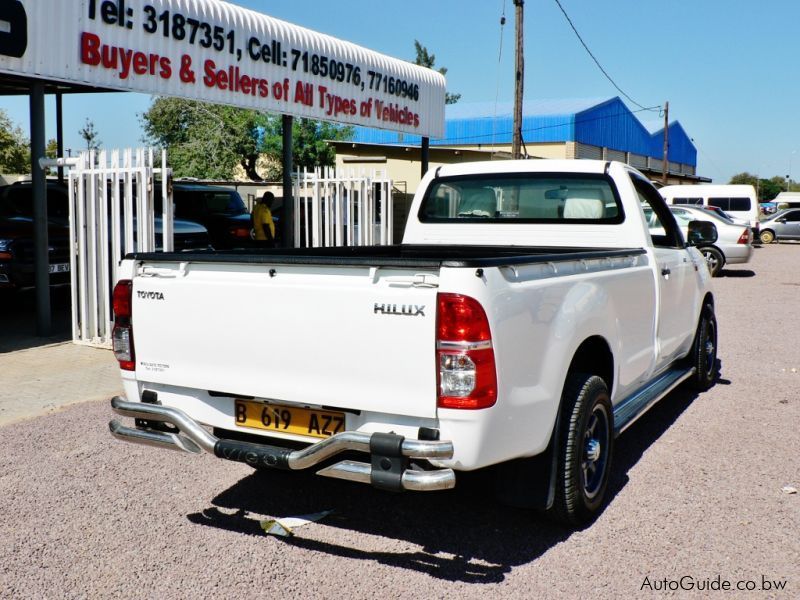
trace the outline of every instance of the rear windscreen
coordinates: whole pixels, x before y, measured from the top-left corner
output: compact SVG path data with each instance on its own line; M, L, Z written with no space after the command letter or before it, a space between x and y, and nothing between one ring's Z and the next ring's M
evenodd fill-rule
M582 174L578 176L526 173L524 174L474 175L435 179L428 189L420 209L419 217L422 222L554 222L589 223L620 223L624 219L619 200L609 179L602 175L592 176Z

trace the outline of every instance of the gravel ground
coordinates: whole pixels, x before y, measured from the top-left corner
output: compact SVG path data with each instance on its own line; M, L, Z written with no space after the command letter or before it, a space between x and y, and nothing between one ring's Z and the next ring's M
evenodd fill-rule
M731 596L800 598L800 495L781 491L786 486L800 487L800 395L800 323L795 315L800 287L800 243L757 248L751 263L728 270L716 282L722 376L715 387L699 396L679 390L664 400L618 439L609 506L592 526L576 533L560 529L525 511L501 508L485 493L480 477L466 478L456 490L435 494L388 495L365 487L297 473L255 473L243 465L115 442L105 426L112 415L106 402L87 402L54 414L0 428L0 598L307 598L582 597L605 598L662 596L659 586L716 582L753 582L755 592L731 591ZM301 527L291 541L263 535L260 519L305 514L330 509L336 511L323 521ZM764 580L786 582L784 591L764 590ZM681 596L707 596L696 589L668 593Z

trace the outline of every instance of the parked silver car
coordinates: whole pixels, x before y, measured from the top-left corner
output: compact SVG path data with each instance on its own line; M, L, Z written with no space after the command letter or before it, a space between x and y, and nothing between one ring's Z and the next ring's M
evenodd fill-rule
M768 244L778 240L800 240L800 209L785 209L774 214L761 222L760 241L764 244Z
M712 222L716 226L718 233L718 238L714 245L698 247L698 249L705 257L712 275L717 276L725 264L739 264L748 262L751 256L753 235L750 227L738 224L726 218L700 207L681 206L669 206L685 236L687 235L689 222L695 220Z

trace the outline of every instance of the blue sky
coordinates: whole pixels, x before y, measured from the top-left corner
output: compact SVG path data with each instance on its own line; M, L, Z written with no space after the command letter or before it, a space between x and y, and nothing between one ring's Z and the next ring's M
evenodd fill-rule
M635 101L648 107L670 102L670 120L679 120L698 147L698 174L726 183L732 174L746 170L765 177L790 175L800 181L800 88L794 69L800 53L796 24L800 21L800 3L795 0L767 0L760 2L721 0L560 0L589 47L618 85ZM405 0L398 2L355 0L239 0L233 3L400 58L414 60L414 38L435 54L437 66L447 66L448 91L462 94L461 102L512 101L513 95L514 6L512 0ZM527 0L525 7L525 99L594 98L619 95L579 43L554 0ZM92 119L106 148L140 145L141 132L138 115L147 109L151 97L138 94L65 95L65 147L81 148L78 132L88 117ZM27 131L28 99L0 97L0 106ZM636 113L651 131L660 126L658 113ZM55 137L54 101L48 99L48 137ZM500 18L504 8L507 20L503 33L502 58L500 54ZM623 98L633 111L638 107Z

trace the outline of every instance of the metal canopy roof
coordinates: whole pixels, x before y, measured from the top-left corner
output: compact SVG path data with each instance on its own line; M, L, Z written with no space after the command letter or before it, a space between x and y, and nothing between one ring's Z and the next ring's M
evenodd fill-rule
M0 96L29 95L31 84L35 82L43 82L45 94L96 93L104 93L116 91L111 89L98 87L75 83L69 83L10 74L0 72Z

